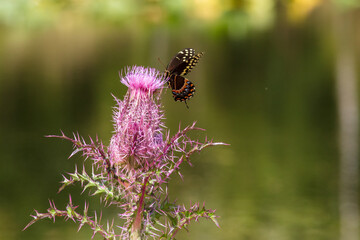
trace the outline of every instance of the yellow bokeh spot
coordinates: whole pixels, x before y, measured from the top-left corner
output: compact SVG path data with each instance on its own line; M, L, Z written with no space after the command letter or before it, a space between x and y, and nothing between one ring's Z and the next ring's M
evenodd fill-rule
M213 21L219 19L220 17L223 13L226 5L226 1L214 0L187 0L186 3L193 17L207 21Z
M264 29L272 25L274 20L274 1L272 0L250 0L252 1L248 1L248 3L246 6L246 11L249 17L249 21L250 25L256 29Z
M323 2L323 0L293 0L288 3L288 5L287 12L289 20L296 23L304 20L312 10L316 8L319 4Z

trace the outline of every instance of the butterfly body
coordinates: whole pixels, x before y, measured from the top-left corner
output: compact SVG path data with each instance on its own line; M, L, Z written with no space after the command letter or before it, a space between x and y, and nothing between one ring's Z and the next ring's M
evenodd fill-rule
M172 89L172 93L175 101L185 101L194 95L195 87L193 83L183 76L188 74L192 69L196 65L203 54L203 52L196 54L194 49L190 48L185 48L177 53L171 60L166 68L165 72L165 76L168 80L169 87Z

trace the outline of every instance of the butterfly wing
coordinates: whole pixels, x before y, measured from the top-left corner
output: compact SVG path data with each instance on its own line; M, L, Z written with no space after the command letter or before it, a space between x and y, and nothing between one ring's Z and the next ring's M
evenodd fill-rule
M193 83L191 82L186 78L182 76L176 75L175 76L174 74L170 76L170 80L168 82L169 86L171 87L173 96L175 101L185 101L194 95L195 89L195 87Z
M172 74L183 76L184 76L190 72L192 68L196 65L201 57L202 57L203 53L200 53L196 54L194 49L190 48L185 48L177 53L171 60L166 69L167 73L168 71L170 76Z

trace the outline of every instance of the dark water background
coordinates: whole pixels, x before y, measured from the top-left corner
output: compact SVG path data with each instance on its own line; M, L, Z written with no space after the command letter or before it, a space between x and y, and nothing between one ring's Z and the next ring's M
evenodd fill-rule
M85 136L99 136L107 144L112 134L111 114L114 103L111 93L121 98L127 89L119 82L118 71L132 65L148 66L163 70L163 66L158 59L165 63L179 50L188 46L206 53L188 78L196 85L196 94L189 102L189 109L179 102L174 102L169 90L162 96L166 117L166 124L174 134L180 122L183 127L196 121L198 126L207 129L206 133L195 133L196 137L209 137L232 145L209 148L192 158L193 167L183 165L184 181L174 175L170 185L170 197L186 204L197 201L206 203L207 207L216 209L221 229L205 219L190 225L189 232L183 231L177 239L244 239L248 240L267 239L304 239L309 240L338 239L338 174L337 117L334 74L334 47L330 13L327 4L321 5L297 22L292 22L285 16L286 8L275 4L264 27L251 26L251 14L246 12L246 5L233 3L227 8L212 7L206 15L207 8L152 1L139 2L117 8L110 4L105 10L95 5L90 14L72 1L56 1L47 5L41 1L39 6L24 4L24 8L3 3L0 24L0 160L0 239L90 239L91 233L87 226L77 233L77 225L58 218L55 225L49 220L40 221L22 233L21 229L29 222L34 208L44 212L48 207L48 199L54 199L59 208L64 208L70 192L74 203L82 206L85 198L93 209L100 205L98 198L89 200L87 193L80 195L80 187L76 185L57 195L63 173L74 171L74 165L82 166L82 158L67 159L72 150L71 144L57 139L46 139L44 135L60 133L60 129L70 135L74 130ZM103 209L105 215L116 214L116 208Z

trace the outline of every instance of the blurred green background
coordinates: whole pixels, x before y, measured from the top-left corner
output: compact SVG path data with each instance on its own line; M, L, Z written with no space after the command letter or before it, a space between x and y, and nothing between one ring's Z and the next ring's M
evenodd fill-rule
M196 121L199 127L207 129L206 134L198 133L197 137L209 137L232 145L209 148L192 158L193 167L183 165L184 181L174 175L170 185L170 197L180 203L205 202L208 208L216 209L221 228L206 220L191 224L188 232L182 231L176 239L244 239L248 240L277 239L339 239L339 148L335 65L341 44L338 32L344 26L349 28L349 36L340 36L353 42L351 50L359 68L360 44L360 6L358 1L281 0L144 0L0 0L0 160L0 239L90 239L92 233L87 226L77 233L77 224L59 218L54 225L49 219L39 222L22 232L35 208L43 213L48 207L48 199L53 199L59 208L64 208L71 192L74 204L83 206L85 199L90 202L90 212L100 206L98 198L89 199L88 193L80 194L81 188L77 185L57 194L62 175L74 170L74 165L82 166L82 158L66 159L72 151L72 144L56 139L46 139L44 135L78 132L85 137L98 135L107 145L112 133L112 108L115 104L111 93L120 98L127 90L119 81L118 72L127 66L138 65L154 67L161 71L174 54L183 48L190 47L206 53L189 76L197 90L187 109L183 103L174 102L169 89L163 96L167 125L173 134L181 121L182 127ZM116 208L103 209L105 218L116 216Z

